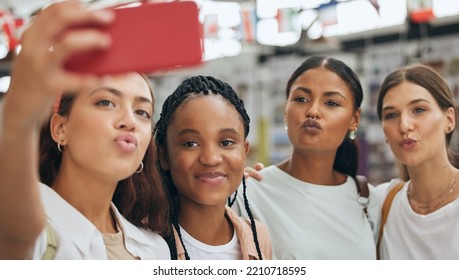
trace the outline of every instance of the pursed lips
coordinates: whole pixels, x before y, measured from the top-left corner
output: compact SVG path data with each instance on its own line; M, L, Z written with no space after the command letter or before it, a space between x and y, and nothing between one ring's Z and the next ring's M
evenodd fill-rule
M417 140L412 139L408 138L407 139L403 139L403 140L399 142L399 145L403 148L410 148L414 146L416 144Z
M134 151L137 147L138 145L138 141L136 137L132 134L126 133L127 134L118 135L120 136L116 137L114 141L120 149L124 152L130 152Z
M306 129L308 131L314 132L320 130L321 128L320 124L317 121L309 119L304 122L302 127Z

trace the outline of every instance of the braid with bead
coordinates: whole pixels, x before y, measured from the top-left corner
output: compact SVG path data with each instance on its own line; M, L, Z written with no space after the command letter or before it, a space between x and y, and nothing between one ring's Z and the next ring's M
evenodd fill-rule
M231 103L238 112L244 125L244 135L246 139L249 132L250 119L245 109L243 100L240 99L232 87L228 84L216 78L209 76L194 76L184 80L172 94L166 98L163 104L160 117L154 129L155 138L157 153L157 167L161 176L163 183L168 191L168 199L171 206L170 213L170 226L175 228L178 234L180 241L184 248L186 259L190 259L182 239L177 212L177 190L173 182L170 171L162 168L160 150L166 151L166 136L167 128L176 109L184 102L194 97L202 95L221 95ZM261 261L262 258L254 219L250 210L245 189L245 181L243 177L244 193L244 200L246 209L249 214L254 241ZM172 229L165 239L169 246L171 253L172 259L178 259L174 235Z

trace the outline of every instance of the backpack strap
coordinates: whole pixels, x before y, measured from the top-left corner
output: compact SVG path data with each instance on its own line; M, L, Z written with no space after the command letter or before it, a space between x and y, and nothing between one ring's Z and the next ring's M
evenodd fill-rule
M357 191L358 193L357 200L360 205L362 205L365 214L369 219L367 207L368 209L370 190L369 192L368 182L365 176L358 175L354 177L355 183L356 181Z
M45 230L47 238L47 246L45 251L42 257L42 260L53 260L56 254L57 248L58 243L57 238L55 231L48 222L45 227Z
M381 215L381 223L380 225L378 238L377 245L377 259L380 259L380 245L382 238L383 232L383 228L387 220L391 206L393 200L396 194L401 190L404 185L404 182L401 182L391 189L386 197L386 198L383 205Z

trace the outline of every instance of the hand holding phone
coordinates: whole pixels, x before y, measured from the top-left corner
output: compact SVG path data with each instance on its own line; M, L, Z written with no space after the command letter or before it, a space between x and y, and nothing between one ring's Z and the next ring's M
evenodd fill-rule
M121 8L114 9L116 16L114 23L108 26L93 28L100 28L111 36L113 45L107 50L100 50L74 54L66 63L66 68L71 71L101 75L114 74L133 71L150 73L159 70L165 70L174 68L199 64L203 57L203 50L202 25L199 20L199 11L195 2L189 1L175 2L143 4L137 7Z

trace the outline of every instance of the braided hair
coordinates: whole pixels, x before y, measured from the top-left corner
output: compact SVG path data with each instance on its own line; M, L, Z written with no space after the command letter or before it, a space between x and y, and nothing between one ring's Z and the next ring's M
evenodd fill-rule
M164 185L168 192L168 197L170 205L170 226L176 229L180 241L183 246L185 253L185 257L188 261L190 258L184 245L179 224L177 198L178 194L177 189L172 179L171 172L163 169L160 160L160 153L161 149L166 150L167 141L167 128L174 113L179 106L188 100L198 95L220 95L226 99L239 113L244 126L244 138L247 138L249 131L250 119L245 109L244 104L235 91L230 85L216 78L209 76L194 76L184 80L172 94L164 101L159 119L154 129L155 139L157 150L157 167ZM246 184L243 176L244 203L246 210L249 215L253 237L260 260L262 259L261 249L259 245L255 221L250 209L246 193ZM175 237L171 229L169 233L164 237L169 246L172 259L177 259L178 256Z

